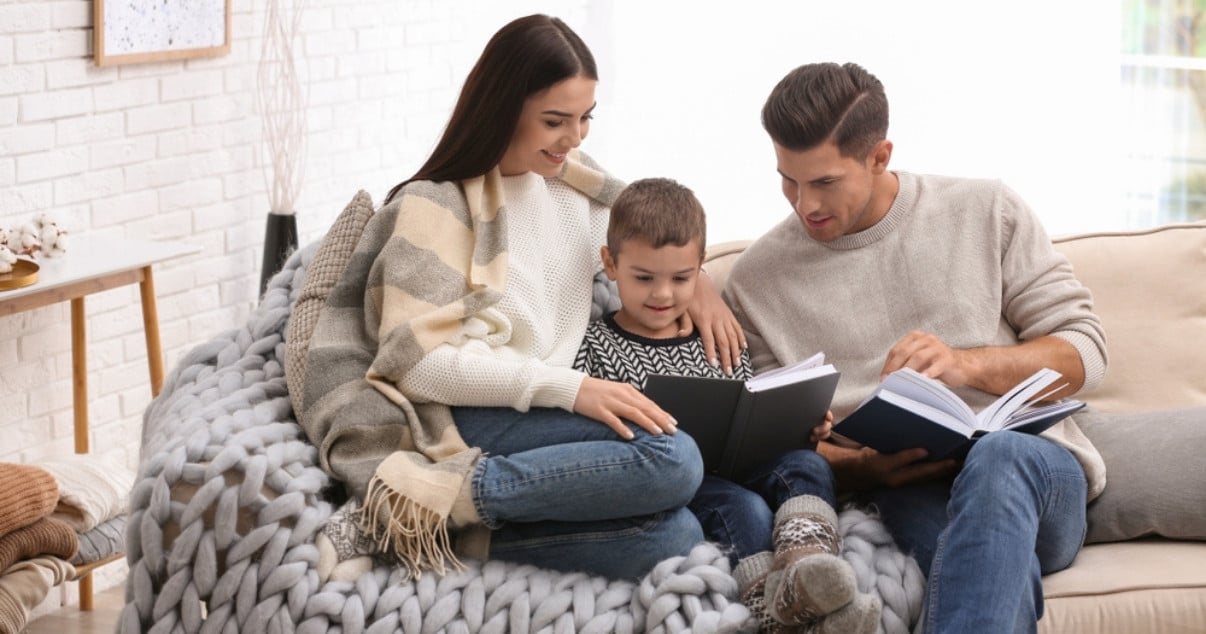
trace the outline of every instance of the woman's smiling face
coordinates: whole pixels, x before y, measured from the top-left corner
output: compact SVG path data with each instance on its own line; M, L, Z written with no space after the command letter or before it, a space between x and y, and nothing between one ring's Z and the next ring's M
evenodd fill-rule
M567 154L571 149L578 147L589 131L591 114L595 106L595 89L597 81L581 76L576 76L560 82L526 99L512 140L499 164L500 172L506 176L534 172L544 177L554 177L560 174Z

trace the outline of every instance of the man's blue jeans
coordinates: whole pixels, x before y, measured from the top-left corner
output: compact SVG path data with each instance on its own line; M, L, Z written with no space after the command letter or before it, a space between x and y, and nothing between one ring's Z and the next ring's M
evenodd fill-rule
M601 422L558 409L536 408L524 413L510 408L453 407L452 411L459 433L469 445L481 448L486 454L472 476L474 504L485 525L494 530L491 535L490 557L562 570L579 570L615 578L638 578L665 558L684 554L704 539L699 524L685 507L702 480L702 460L694 441L685 433L652 435L630 424L636 438L626 441Z
M791 497L808 494L824 499L831 505L835 504L835 485L833 473L827 461L813 450L796 450L784 454L771 463L729 480L708 474L689 506L703 527L705 536L728 550L732 564L759 552L773 550L773 526L775 513L782 503Z
M1086 479L1080 464L1069 451L1045 439L1025 433L992 432L977 441L954 481L928 483L893 489L879 489L865 496L878 510L902 551L913 554L928 579L926 604L923 616L924 632L1034 632L1043 610L1041 576L1070 566L1083 543L1086 530Z

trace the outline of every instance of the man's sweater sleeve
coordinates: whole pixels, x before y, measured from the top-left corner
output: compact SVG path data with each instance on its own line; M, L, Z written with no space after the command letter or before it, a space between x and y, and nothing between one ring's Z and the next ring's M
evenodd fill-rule
M1090 291L1075 277L1070 262L1054 248L1040 221L1015 192L1005 187L1002 194L1006 225L1002 234L1003 309L1007 320L1014 328L1023 342L1049 334L1066 340L1079 351L1085 374L1083 390L1092 389L1103 380L1107 363L1104 329L1099 318L1092 310L1093 303Z

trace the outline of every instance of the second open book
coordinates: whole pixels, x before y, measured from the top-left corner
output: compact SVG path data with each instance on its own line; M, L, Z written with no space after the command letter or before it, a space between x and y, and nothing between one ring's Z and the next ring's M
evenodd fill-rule
M833 433L888 454L915 447L927 448L931 460L964 457L977 438L997 430L1009 430L1038 434L1085 406L1083 402L1067 399L1041 405L1036 404L1062 388L1063 384L1052 387L1063 375L1045 367L1020 383L977 414L948 387L909 368L904 368L888 375L877 389L851 414L834 426Z

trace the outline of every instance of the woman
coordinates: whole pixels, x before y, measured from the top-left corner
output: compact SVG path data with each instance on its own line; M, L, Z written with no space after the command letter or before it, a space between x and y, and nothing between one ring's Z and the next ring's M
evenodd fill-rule
M373 215L327 307L347 296L357 302L323 314L308 353L311 369L299 414L326 467L363 501L363 523L415 572L454 561L448 529L489 528L489 557L623 578L639 577L661 559L684 553L703 538L698 522L686 508L702 477L702 464L692 439L676 432L673 419L630 385L585 377L570 367L590 317L592 276L599 270L609 205L623 185L575 150L589 131L597 74L592 55L580 38L559 19L535 15L512 21L495 34L470 73L441 140L419 172L390 191L386 205ZM729 367L739 352L740 329L709 282L690 314Z

